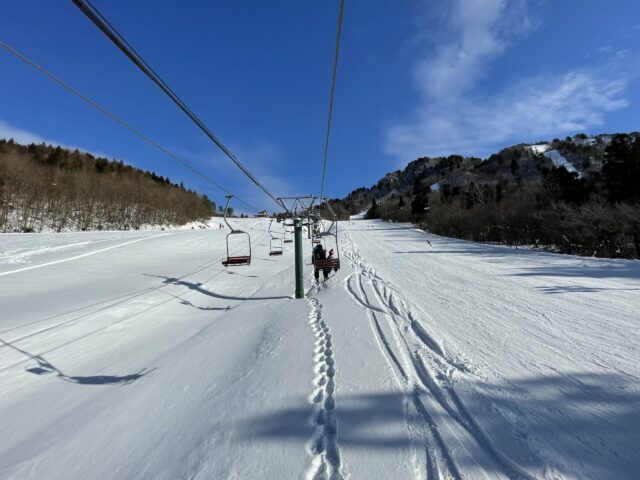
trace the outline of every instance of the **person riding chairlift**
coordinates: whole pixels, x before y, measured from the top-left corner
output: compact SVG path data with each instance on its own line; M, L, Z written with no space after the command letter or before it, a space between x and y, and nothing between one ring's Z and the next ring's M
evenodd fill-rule
M327 254L322 244L317 244L313 250L313 256L314 264L316 260L323 260L327 258ZM328 277L330 270L323 269L323 278L326 280ZM319 270L314 268L314 276L316 280L319 280Z
M323 275L326 280L328 278L331 271L331 268L327 268L329 269L323 269ZM332 249L330 249L327 258L329 259L333 259L334 257L334 250Z
M334 250L330 249L328 256L326 251L322 245L323 244L319 244L314 247L313 252L313 258L315 263L315 260L334 259ZM328 279L331 271L331 267L322 269L323 275L324 280ZM314 276L316 280L319 280L319 270L316 269L314 272Z
M323 247L322 244L318 243L313 249L313 257L314 263L317 259L321 260L326 258L326 252Z

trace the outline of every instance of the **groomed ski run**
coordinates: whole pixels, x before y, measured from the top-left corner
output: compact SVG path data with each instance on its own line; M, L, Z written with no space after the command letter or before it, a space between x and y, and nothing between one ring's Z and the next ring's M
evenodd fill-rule
M268 218L236 221L252 237L253 257L250 266L223 268L225 230L197 230L7 235L0 256L0 479L203 479L292 478L315 479L634 479L640 477L640 265L639 261L584 258L478 244L430 235L409 225L354 219L340 223L340 271L321 284L313 281L310 243L304 242L306 300L294 300L293 246L285 245L283 256L269 256Z

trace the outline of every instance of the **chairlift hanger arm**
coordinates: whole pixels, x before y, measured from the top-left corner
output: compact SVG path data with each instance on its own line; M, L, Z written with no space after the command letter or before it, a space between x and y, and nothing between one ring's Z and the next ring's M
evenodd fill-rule
M235 229L234 229L232 225L228 222L227 216L229 205L230 202L233 197L233 195L227 195L225 198L227 199L224 211L224 215L223 217L224 221L228 227L231 231L231 233L247 233L241 230Z
M337 232L337 218L328 200L324 199L324 205L326 205L332 218L332 222L326 230L324 234L329 234L335 225L336 227L336 234ZM322 203L321 202L320 208L322 207Z

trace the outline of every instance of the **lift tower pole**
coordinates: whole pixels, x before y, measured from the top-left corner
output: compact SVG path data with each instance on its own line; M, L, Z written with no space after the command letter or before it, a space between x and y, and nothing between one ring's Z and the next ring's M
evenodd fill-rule
M302 222L300 218L294 218L294 230L295 252L295 299L305 298L304 297L303 261L302 244Z
M283 225L294 227L294 241L295 277L295 298L300 299L304 298L304 273L303 250L303 238L302 231L304 226L310 229L311 225L309 218L310 212L317 197L309 195L305 196L289 197L280 197L277 199L283 206L292 223L286 223ZM306 223L303 219L307 219Z

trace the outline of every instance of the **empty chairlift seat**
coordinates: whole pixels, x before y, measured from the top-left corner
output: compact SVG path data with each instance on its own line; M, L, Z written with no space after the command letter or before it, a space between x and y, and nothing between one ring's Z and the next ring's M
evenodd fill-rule
M234 229L229 223L227 219L227 214L229 203L232 197L233 196L227 196L227 202L224 213L224 220L231 231L226 237L226 248L227 254L226 259L222 260L222 265L226 267L231 266L237 266L250 265L251 261L251 242L250 235L244 231ZM233 252L233 255L230 251L230 239L233 236L239 236L246 237L246 243L243 242L244 246L240 249Z
M271 226L274 220L271 220L269 227L270 240L269 245L269 256L278 256L283 254L283 249L282 240L274 235L271 230Z

